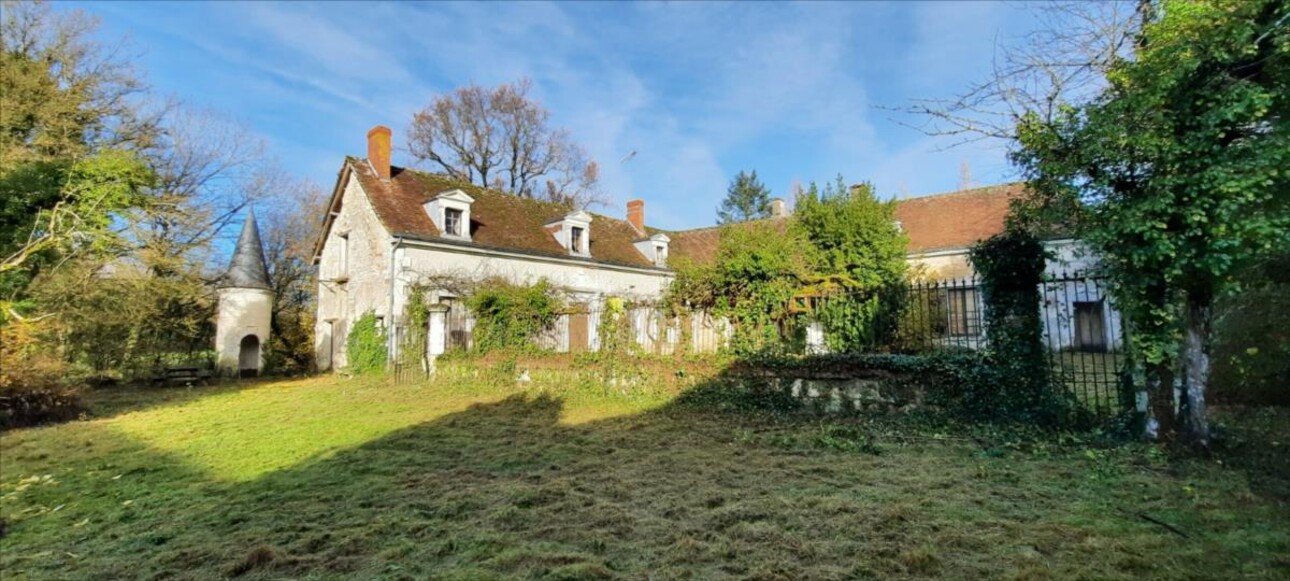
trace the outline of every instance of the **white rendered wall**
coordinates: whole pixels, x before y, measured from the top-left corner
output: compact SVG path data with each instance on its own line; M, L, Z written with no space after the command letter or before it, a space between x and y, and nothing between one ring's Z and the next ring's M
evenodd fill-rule
M333 223L320 253L317 316L315 326L315 352L319 370L345 367L344 344L353 321L368 310L374 310L378 316L386 316L388 308L388 280L390 241L389 233L379 221L368 199L355 178L350 178L342 194L341 208ZM347 233L348 272L344 264L340 238ZM346 276L348 280L342 283L337 280Z
M341 207L320 253L318 299L315 332L315 354L319 369L338 369L346 366L345 339L353 321L369 309L390 322L391 251L395 254L394 300L393 311L396 315L402 312L410 286L443 275L474 279L497 276L518 284L531 284L544 277L557 286L568 291L574 301L596 306L607 296L650 300L659 298L673 277L672 273L659 270L619 268L571 259L539 257L524 255L503 256L482 252L473 247L431 248L412 240L403 241L395 250L395 240L378 219L367 196L356 179L350 178L342 194ZM347 233L348 273L343 265L340 236ZM598 346L597 321L591 320L589 330L592 347ZM348 282L337 282L347 274Z
M273 298L272 291L261 289L226 288L220 290L216 331L217 370L225 374L237 374L241 342L246 335L256 335L260 346L260 359L256 369L260 372L263 368L263 354L269 340Z
M449 276L467 280L480 280L491 277L499 277L516 284L533 284L543 277L557 287L570 292L574 301L591 302L611 296L648 300L659 299L674 276L671 272L661 271L617 269L592 263L573 263L531 256L503 256L475 253L466 248L460 249L427 248L418 245L416 241L406 241L399 249L396 258L398 273L395 300L395 312L401 312L409 287L437 276Z

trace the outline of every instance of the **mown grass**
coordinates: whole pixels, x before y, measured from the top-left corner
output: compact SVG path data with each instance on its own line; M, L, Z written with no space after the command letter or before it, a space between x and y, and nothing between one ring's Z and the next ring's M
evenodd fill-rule
M373 379L320 378L191 389L115 389L93 395L95 419L0 434L0 509L8 527L0 546L3 578L334 578L750 578L771 579L897 577L996 578L1283 577L1290 566L1290 513L1284 480L1289 413L1256 411L1232 420L1237 440L1258 443L1211 458L1173 458L1140 446L1099 449L1061 444L986 442L888 422L848 421L709 411L675 403L665 388L597 386L554 372L536 374L522 388L485 374L442 373L435 381L400 386ZM1175 526L1186 538L1143 517Z

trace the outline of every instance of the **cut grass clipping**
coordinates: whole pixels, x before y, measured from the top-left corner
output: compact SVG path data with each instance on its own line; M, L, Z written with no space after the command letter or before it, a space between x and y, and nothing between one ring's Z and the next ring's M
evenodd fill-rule
M568 378L538 374L523 388L446 372L426 383L396 386L377 378L323 378L192 389L115 389L90 396L96 419L0 434L0 510L6 525L0 556L5 578L300 577L473 578L522 577L595 578L757 577L769 579L879 577L1012 578L1281 577L1290 565L1290 512L1275 474L1285 474L1285 454L1242 469L1240 457L1170 460L1143 447L1092 449L1043 445L983 447L969 440L875 428L864 419L843 421L712 412L673 403L667 390L564 389ZM1289 416L1282 411L1233 420L1234 430L1256 425L1275 431L1250 449L1270 454L1284 447ZM1186 539L1139 514L1186 533Z

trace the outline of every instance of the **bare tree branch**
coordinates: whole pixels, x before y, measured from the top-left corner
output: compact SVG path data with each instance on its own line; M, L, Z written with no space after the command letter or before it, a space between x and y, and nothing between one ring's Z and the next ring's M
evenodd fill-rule
M514 83L503 84L491 89L473 85L460 88L449 94L435 96L431 104L415 115L408 131L409 150L416 160L430 163L449 176L523 197L540 197L577 207L583 207L604 202L603 194L598 189L598 167L572 139L567 130L549 127L549 111L540 103L529 98L531 83L527 78Z
M1118 60L1131 59L1141 25L1151 7L1150 0L1114 0L1103 2L1050 2L1035 8L1036 29L1010 43L997 40L990 75L955 96L946 98L914 99L908 105L882 108L919 119L912 123L903 118L893 120L928 135L955 138L950 147L985 140L1012 140L1017 121L1028 112L1038 115L1043 122L1053 119L1065 105L1085 102L1095 97L1105 85L1105 74Z

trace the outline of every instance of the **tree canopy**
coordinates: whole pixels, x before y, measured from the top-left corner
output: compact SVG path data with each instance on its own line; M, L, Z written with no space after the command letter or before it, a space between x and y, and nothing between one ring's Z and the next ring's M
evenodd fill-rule
M1118 59L1109 69L1106 89L1088 105L1066 107L1049 121L1032 113L1018 127L1019 150L1013 157L1026 173L1036 197L1034 211L1074 222L1113 280L1118 305L1132 324L1135 350L1148 363L1167 366L1182 349L1187 385L1183 416L1188 440L1204 446L1209 440L1203 391L1208 380L1208 347L1214 300L1241 288L1236 269L1290 242L1290 126L1290 6L1275 0L1215 0L1207 2L1162 1L1154 18L1144 26L1135 57Z
M728 188L727 193L717 210L718 223L723 224L767 218L771 216L770 201L770 190L758 179L756 171L750 172L741 171L733 178Z

